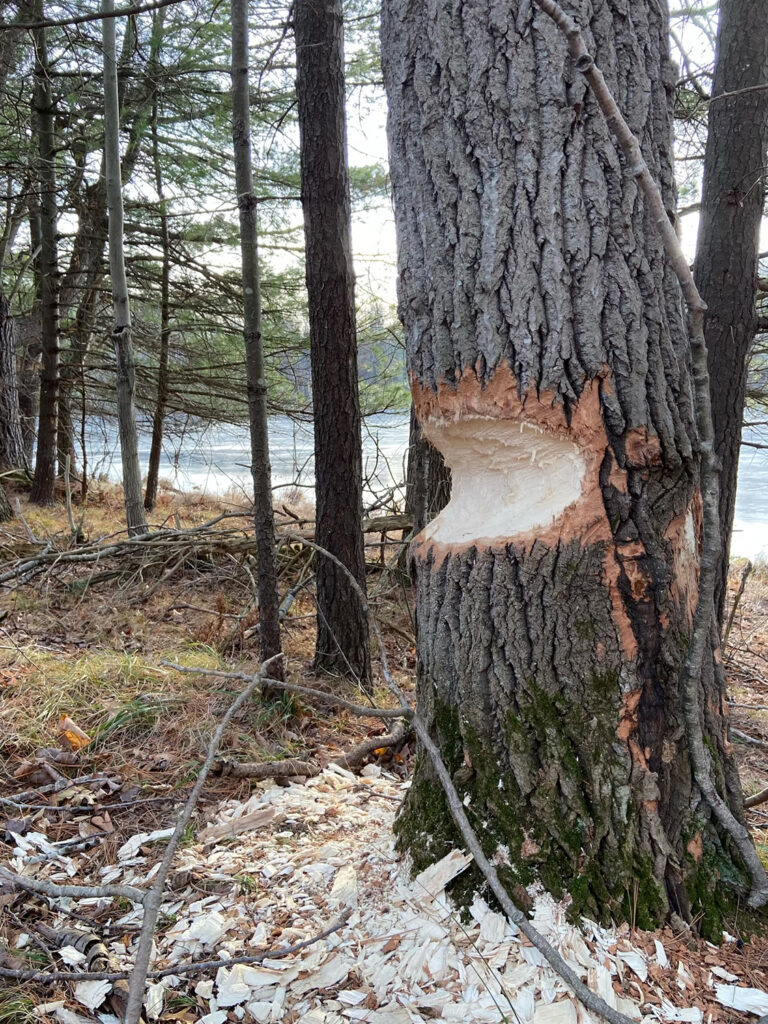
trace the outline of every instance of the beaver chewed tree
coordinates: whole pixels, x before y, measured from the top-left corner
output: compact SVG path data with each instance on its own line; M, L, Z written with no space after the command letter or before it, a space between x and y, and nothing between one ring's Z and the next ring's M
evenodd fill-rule
M511 889L539 880L557 896L571 893L573 911L652 925L676 913L717 934L729 885L748 887L744 866L696 785L686 735L682 676L697 598L701 537L701 497L687 329L678 281L666 259L653 217L557 27L528 0L384 0L382 50L390 111L389 134L399 246L399 287L415 408L426 436L443 454L452 474L452 501L418 538L418 700L484 846ZM641 147L672 217L675 206L671 143L671 92L675 75L667 55L667 21L657 0L574 0L568 5ZM460 843L430 764L422 756L396 828L419 868ZM713 642L700 685L701 723L717 790L738 819L743 816L740 787L729 747L723 694Z

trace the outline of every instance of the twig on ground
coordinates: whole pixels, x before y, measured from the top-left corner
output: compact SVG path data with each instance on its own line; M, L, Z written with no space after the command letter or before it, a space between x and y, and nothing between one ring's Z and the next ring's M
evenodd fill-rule
M91 784L97 782L110 782L109 778L102 775L93 775L82 777L78 777L71 779L63 778L53 783L29 789L15 795L11 798L0 797L0 804L9 804L14 805L17 801L21 801L31 797L41 796L50 793L60 792L72 787Z

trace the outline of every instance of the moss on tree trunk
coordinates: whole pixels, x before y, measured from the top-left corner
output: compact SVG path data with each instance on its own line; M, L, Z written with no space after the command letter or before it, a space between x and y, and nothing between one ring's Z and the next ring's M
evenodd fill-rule
M745 884L737 856L718 828L692 777L680 682L697 598L701 518L699 471L687 338L679 288L646 205L581 77L570 65L557 29L529 3L384 1L382 43L400 260L400 298L416 414L426 437L441 451L452 474L451 503L417 538L418 705L440 744L481 840L513 889L538 880L557 896L570 894L573 913L652 926L677 913L716 937L731 889ZM670 95L675 78L667 56L668 24L655 0L594 5L578 0L570 4L673 212ZM419 868L459 843L432 770L422 757L396 829ZM722 796L738 817L743 802L730 750L722 681L712 648L699 688L702 723ZM457 883L468 892L479 883L470 874Z

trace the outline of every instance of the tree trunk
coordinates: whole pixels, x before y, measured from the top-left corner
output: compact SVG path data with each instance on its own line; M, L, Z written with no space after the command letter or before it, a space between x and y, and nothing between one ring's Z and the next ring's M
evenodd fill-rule
M723 0L720 7L712 98L710 105L699 233L695 266L696 283L708 307L705 323L716 451L722 463L720 501L722 541L715 598L717 619L722 626L726 595L730 540L733 523L742 426L745 403L748 355L756 332L757 260L765 194L765 161L768 148L768 102L765 92L753 88L768 83L768 22L764 0Z
M2 484L0 482L0 522L5 522L14 517L14 513Z
M102 20L105 95L104 144L107 202L109 221L109 260L114 312L113 339L117 363L116 386L118 425L122 463L122 479L128 532L132 535L146 532L146 521L143 504L134 400L135 376L130 308L123 248L123 208L119 132L119 108L114 17L106 17ZM103 0L103 13L109 15L114 9L114 0Z
M411 517L414 538L449 503L451 486L451 474L440 451L432 445L422 432L414 406L411 411L406 482L406 511Z
M715 936L727 898L716 880L747 883L740 861L695 785L686 737L681 676L697 600L701 511L687 334L678 285L647 205L554 24L529 3L449 0L435 8L419 0L384 0L382 54L390 112L390 153L399 243L400 293L414 403L424 433L442 453L452 473L452 500L423 532L417 547L418 701L468 806L487 853L494 856L511 888L539 880L558 897L570 892L572 913L651 926L676 912ZM592 4L581 0L570 5L659 183L669 212L675 209L670 116L674 73L667 56L667 22L654 0ZM429 763L421 756L397 829L418 868L446 853L458 840ZM710 651L702 681L703 727L722 797L741 816L741 792L728 745L724 703ZM468 895L479 881L470 876L461 884Z
M232 42L233 140L241 244L245 347L254 497L254 523L257 551L260 652L263 661L281 652L274 517L272 500L267 409L267 395L262 334L258 245L257 204L253 189L250 133L248 0L231 0ZM281 679L282 667L279 663L270 671Z
M156 506L160 462L168 393L168 380L170 337L170 241L167 209L164 196L162 170L159 151L157 126L158 108L157 98L153 106L152 123L152 141L155 182L160 208L160 225L162 250L160 343L158 367L157 397L153 420L153 426L144 502L145 508L150 511Z
M42 362L35 471L29 500L37 504L49 504L54 502L59 374L59 290L57 248L57 212L53 102L49 73L46 30L38 29L33 31L35 58L34 102L39 151L38 177L40 224L40 251L38 259L38 277L40 293ZM42 19L45 11L41 0L32 4L35 18Z
M9 303L5 296L0 292L0 470L27 466L25 456L21 426L16 360L15 320L11 315Z
M346 147L342 5L340 0L296 0L294 20L297 54L297 93L301 147L301 177L306 246L306 275L308 292L315 447L316 505L316 541L340 560L364 589L366 584L362 518L362 459L353 268L350 237L351 213ZM319 558L316 571L317 615L316 669L356 677L367 686L370 679L369 627L358 597L342 570L328 559Z

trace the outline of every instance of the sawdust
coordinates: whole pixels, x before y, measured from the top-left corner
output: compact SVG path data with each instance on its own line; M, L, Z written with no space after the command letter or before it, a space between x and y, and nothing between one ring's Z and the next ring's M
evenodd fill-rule
M203 976L171 975L149 986L146 1005L147 1018L211 1024L240 1021L334 1024L363 1020L372 1024L412 1024L428 1019L490 1023L516 1019L521 1024L589 1024L590 1018L539 954L505 918L476 896L467 920L460 919L444 889L472 860L456 850L414 879L394 849L391 828L397 805L408 785L370 764L360 777L333 765L303 785L260 785L246 801L227 801L211 824L220 840L182 848L161 915L165 925L157 936L153 968L173 967L197 959L222 959L220 968ZM727 1018L740 999L758 1006L768 995L745 988L738 977L718 966L720 952L711 946L711 965L672 953L683 947L671 934L664 941L622 928L606 930L586 920L580 930L566 920L566 907L540 891L534 895L533 922L563 955L570 966L614 1007L638 1019L701 1021ZM47 879L147 884L150 840L160 845L162 835L146 835L124 845L117 863L90 872L86 857L45 856L46 841L21 837L10 866ZM126 913L110 900L60 901L83 915L101 909L100 919L114 927L109 947L119 967L130 968L139 909ZM103 1024L115 1024L117 1018L98 1010L108 991L102 983L74 985L70 1003L58 999L39 1010L64 1024L78 1024L90 1009ZM228 960L299 943L322 931L346 912L350 918L338 932L297 954L251 966L227 965ZM237 835L237 822L262 820L263 824ZM54 925L72 927L63 914Z

